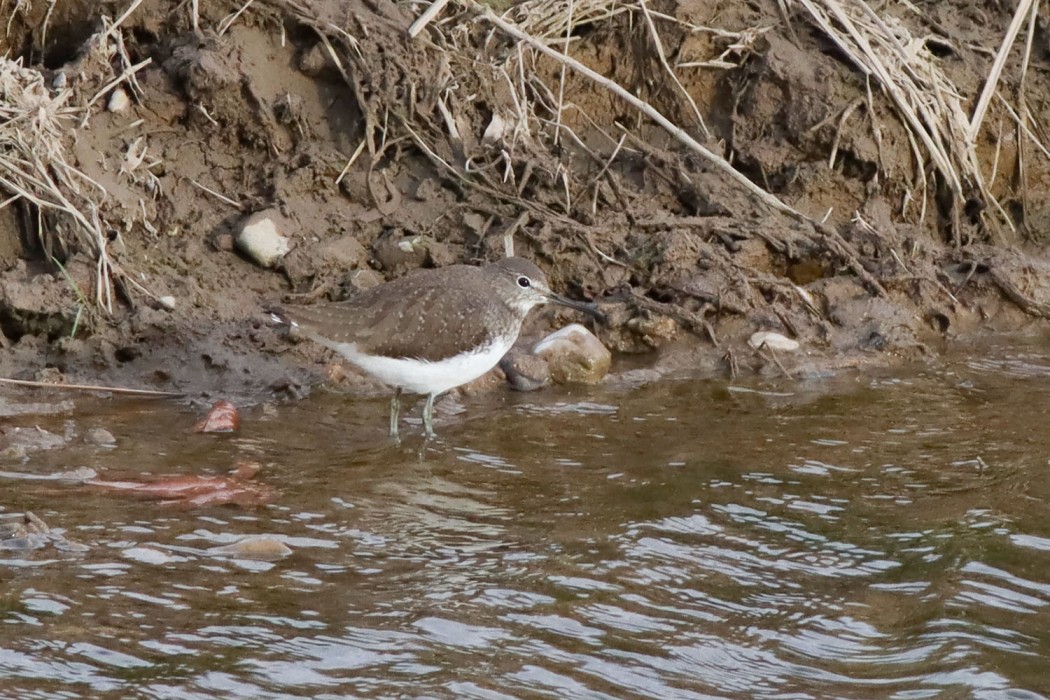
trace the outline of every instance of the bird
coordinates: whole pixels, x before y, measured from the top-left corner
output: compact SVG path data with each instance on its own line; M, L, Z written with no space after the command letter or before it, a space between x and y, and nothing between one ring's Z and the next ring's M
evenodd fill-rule
M390 436L399 439L398 418L402 391L426 396L422 420L427 440L434 438L433 407L436 396L467 383L490 371L514 344L529 310L549 301L602 318L596 304L572 300L551 291L545 273L532 262L520 257L509 257L480 267L460 264L430 269L421 269L359 293L345 301L296 306L284 305L269 308L274 319L313 341L332 350L369 375L396 390L390 405Z

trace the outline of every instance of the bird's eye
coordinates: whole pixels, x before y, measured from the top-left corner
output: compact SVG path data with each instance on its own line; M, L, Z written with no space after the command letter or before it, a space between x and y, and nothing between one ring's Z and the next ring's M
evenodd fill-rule
M531 282L529 278L525 276L520 276L517 280L518 286L522 288L528 288L531 286Z

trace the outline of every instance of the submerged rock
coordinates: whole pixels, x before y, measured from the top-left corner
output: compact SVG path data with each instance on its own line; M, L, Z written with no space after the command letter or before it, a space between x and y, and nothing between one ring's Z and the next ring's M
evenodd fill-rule
M27 455L33 452L53 449L64 446L72 439L73 435L71 428L67 425L66 434L60 435L51 432L37 426L25 427L16 427L0 430L0 459L20 460L25 459Z
M24 513L0 516L0 550L27 552L43 548L49 545L60 551L69 552L83 552L88 550L87 546L74 542L69 541L60 533L53 530L42 520L30 511Z
M96 427L88 430L85 434L84 439L86 443L106 447L112 447L116 445L116 439L110 431L100 427Z
M265 561L270 561L286 557L294 551L277 537L264 535L246 537L227 545L213 547L206 550L208 554L218 556L228 556Z

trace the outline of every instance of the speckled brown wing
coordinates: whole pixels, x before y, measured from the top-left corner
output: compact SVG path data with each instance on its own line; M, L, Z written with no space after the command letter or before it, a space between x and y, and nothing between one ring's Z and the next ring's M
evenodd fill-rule
M507 310L500 298L489 290L490 281L475 268L467 266L455 266L407 276L361 293L344 302L303 306L286 306L274 310L300 325L307 334L319 336L333 343L355 343L359 351L382 356L436 361L449 358L468 348L487 344L497 331L518 333L520 319L506 319Z

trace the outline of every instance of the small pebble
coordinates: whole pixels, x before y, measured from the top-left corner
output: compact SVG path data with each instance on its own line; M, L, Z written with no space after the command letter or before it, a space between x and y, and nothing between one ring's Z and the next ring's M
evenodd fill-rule
M290 251L289 239L280 232L277 225L278 215L272 210L266 210L252 215L246 219L235 239L236 246L244 255L257 264L266 268L272 268Z
M175 310L176 300L174 296L166 295L167 296L162 296L157 299L158 304L162 307L168 310Z
M107 106L107 110L116 113L126 111L130 105L130 99L123 88L117 87L111 94Z
M669 317L656 315L652 317L638 317L630 319L627 323L627 328L638 334L646 345L655 348L662 346L674 338L677 333L677 323Z
M9 550L25 552L40 548L46 545L40 537L24 536L17 536L0 539L0 550Z
M12 445L0 450L0 459L14 461L25 461L28 457L28 452L25 446L21 445Z
M235 240L234 236L228 233L217 235L213 242L216 249L220 251L227 252L234 250L235 244Z
M489 146L502 142L506 129L506 123L502 117L497 113L493 113L492 117L483 135L482 142L485 146Z
M56 550L69 553L82 553L90 550L89 546L81 543L68 540L64 538L59 538L52 542L52 543Z
M104 428L90 428L85 434L84 439L86 443L100 446L111 447L116 445L116 440L112 433Z
M764 347L774 350L790 352L797 351L800 347L798 341L788 338L780 333L765 331L759 331L750 336L748 343L753 349L758 350Z

